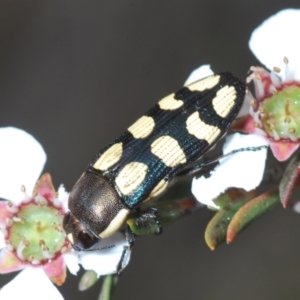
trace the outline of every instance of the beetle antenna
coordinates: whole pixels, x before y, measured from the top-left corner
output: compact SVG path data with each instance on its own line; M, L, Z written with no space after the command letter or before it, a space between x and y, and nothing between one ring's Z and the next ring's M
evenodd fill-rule
M98 248L93 248L84 250L84 252L91 251L105 250L108 249L115 247L115 245L108 245L110 246L105 246Z
M268 149L268 146L264 145L260 145L262 146L249 147L241 148L233 150L225 154L220 155L205 162L199 165L200 166L204 167L211 164L218 162L219 160L227 157L239 152L252 151L252 152L259 151L264 149Z
M239 152L250 151L259 151L263 149L267 149L269 147L265 145L260 145L262 146L249 147L241 148L233 150L225 154L223 154L208 160L200 164L197 164L185 169L177 174L176 176L184 176L193 175L201 171L203 172L203 168L204 168L209 165L219 162L219 160L227 157Z

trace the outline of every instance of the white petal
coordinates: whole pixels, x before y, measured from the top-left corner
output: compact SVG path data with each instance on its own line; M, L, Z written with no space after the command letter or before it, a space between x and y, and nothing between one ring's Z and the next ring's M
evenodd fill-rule
M69 194L66 190L63 184L61 184L58 189L58 195L59 195L58 197L62 205L65 209L67 212L68 210L68 198Z
M78 253L74 251L70 253L64 254L64 258L67 266L71 274L72 273L73 275L77 275L77 273L79 270L80 269L78 257Z
M187 80L185 81L184 86L188 86L187 85L213 74L213 72L210 67L210 65L203 65L193 71L189 76Z
M274 66L280 67L281 71L280 75L282 79L285 79L283 57L287 57L289 60L289 66L292 71L300 64L300 55L299 57L300 49L299 37L300 17L300 10L294 9L285 9L272 16L266 20L258 27L252 33L249 43L249 47L254 54L268 69L272 70ZM297 76L298 80L300 77Z
M5 128L0 128L0 197L11 200L15 203L22 200L23 195L20 189L22 185L24 185L28 194L31 194L35 184L43 168L46 161L46 155L42 147L39 143L33 136L22 130L11 127L7 127Z
M249 90L245 96L242 106L238 114L237 118L244 116L248 114L249 114L250 102L250 101L254 99L254 98L251 92Z
M67 192L63 184L61 184L58 189L58 193L60 201L61 200L65 200L63 199L68 198L69 193Z
M80 253L81 263L84 269L89 270L93 270L99 275L97 276L109 274L116 273L117 269L117 266L120 261L121 257L123 253L124 247L128 247L128 244L125 238L121 233L117 232L112 237L104 239L98 244L98 247L115 246L111 248L95 251L84 252ZM123 270L129 262L130 258L130 251L128 250L123 261L122 268Z
M211 177L207 178L201 177L198 179L194 179L192 185L192 191L195 196L201 203L214 207L217 207L212 200L228 188L233 187L242 188L249 191L257 187L262 179L264 170L267 151L265 149L258 151L247 151L239 152L224 158L220 159L220 165L215 170L211 172ZM236 133L227 137L223 149L223 153L225 154L233 150L246 147L254 147L264 145L268 145L268 141L257 135L244 135Z
M49 279L42 269L38 268L27 268L19 273L16 277L3 287L0 291L0 299L3 300L21 299L40 300L63 300L63 297Z

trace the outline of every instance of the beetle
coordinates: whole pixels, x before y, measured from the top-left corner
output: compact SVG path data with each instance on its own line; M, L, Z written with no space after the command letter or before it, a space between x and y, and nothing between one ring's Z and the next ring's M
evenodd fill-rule
M162 99L123 133L111 143L102 149L93 157L85 171L74 186L69 195L69 212L64 216L63 226L69 240L74 248L79 251L92 250L99 240L109 237L122 227L131 211L137 209L141 204L159 195L165 190L172 179L186 170L190 173L193 165L200 157L214 146L221 137L225 134L236 117L244 100L246 89L245 83L228 72L222 72L197 81Z

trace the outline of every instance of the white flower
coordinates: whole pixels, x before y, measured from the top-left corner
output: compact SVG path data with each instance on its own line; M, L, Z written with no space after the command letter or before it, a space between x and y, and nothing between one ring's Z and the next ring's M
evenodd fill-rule
M265 164L267 149L263 149L255 151L242 151L220 159L220 165L213 170L210 177L206 178L203 176L193 180L192 185L192 192L198 201L211 207L218 208L213 201L217 196L231 187L242 188L247 191L249 191L257 187L262 180ZM230 152L241 148L256 147L267 145L265 141L260 137L256 135L244 135L237 133L225 137L227 138L223 147L223 154L226 154Z
M292 78L300 79L300 70L299 66L300 60L299 52L300 50L300 43L298 37L298 31L300 24L300 9L285 9L270 17L266 20L258 27L253 31L249 43L249 47L258 60L270 70L272 71L275 66L279 67L281 71L277 74L281 79L286 81ZM287 66L282 58L287 57L289 62L287 71Z
M213 170L209 179L202 176L198 178L194 178L192 184L192 192L198 201L211 207L218 208L213 201L217 196L231 187L238 187L249 191L258 186L262 178L265 165L266 153L266 149L258 151L245 151L239 152L224 158L220 159L220 165ZM268 145L268 143L260 137L256 135L242 135L237 133L227 137L223 149L223 154L226 154L233 150L244 148ZM202 66L191 74L201 74L198 78L193 75L193 81L198 80L213 73L207 66ZM202 71L206 69L206 73ZM189 78L188 81L190 83Z
M300 112L300 86L299 82L300 76L300 43L298 39L298 30L300 23L300 10L294 9L285 9L270 17L254 30L249 41L249 46L254 54L270 71L268 71L261 67L251 67L252 74L247 78L248 83L253 80L255 89L255 98L249 101L250 105L247 109L249 114L242 117L235 128L250 133L243 138L250 141L249 146L262 145L269 145L275 157L280 161L288 159L298 148L300 144L300 128L298 120ZM227 188L232 187L241 187L247 190L253 189L257 186L262 175L266 152L266 150L254 152L245 152L232 155L225 160L232 164L238 156L245 156L238 164L226 167L222 161L220 166L213 172L211 177L207 179L201 178L193 181L193 192L200 201L211 206L215 206L213 199ZM238 141L236 146L230 145L231 149L245 147ZM258 139L258 141L251 141L249 137ZM246 166L243 162L251 162Z
M65 281L67 266L72 274L77 275L80 263L86 270L94 270L99 276L114 273L123 254L123 249L129 245L122 233L117 233L112 237L99 242L98 247L112 246L112 248L97 251L76 253L70 245L62 229L62 219L67 210L67 202L68 194L61 185L57 194L53 188L50 175L45 173L34 187L34 185L41 172L46 161L46 155L40 144L30 134L15 128L9 127L0 129L0 163L1 167L0 174L0 197L9 200L0 202L0 273L7 273L22 270L14 279L0 290L0 299L15 299L19 298L28 299L63 299L59 292L49 279L59 285ZM127 251L123 261L122 269L128 264L131 251ZM29 196L26 191L34 190L33 195Z
M42 299L47 300L57 300L64 299L58 290L56 289L43 270L39 268L35 269L31 268L27 268L21 272L11 281L3 287L0 291L0 299L23 299L38 300Z

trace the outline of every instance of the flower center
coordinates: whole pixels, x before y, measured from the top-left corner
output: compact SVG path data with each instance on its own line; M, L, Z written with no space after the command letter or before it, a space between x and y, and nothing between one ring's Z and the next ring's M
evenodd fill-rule
M297 141L300 137L300 87L296 85L289 85L291 86L286 86L281 90L277 92L272 96L263 100L259 105L260 119L263 126L268 135L272 137L276 140L283 139L289 139L292 141Z
M62 228L62 223L63 215L60 207L55 207L44 198L45 201L43 202L30 201L29 203L23 203L8 221L7 236L7 241L16 252L17 256L22 260L35 264L46 262L51 259L60 254L63 247L66 243L65 233Z

